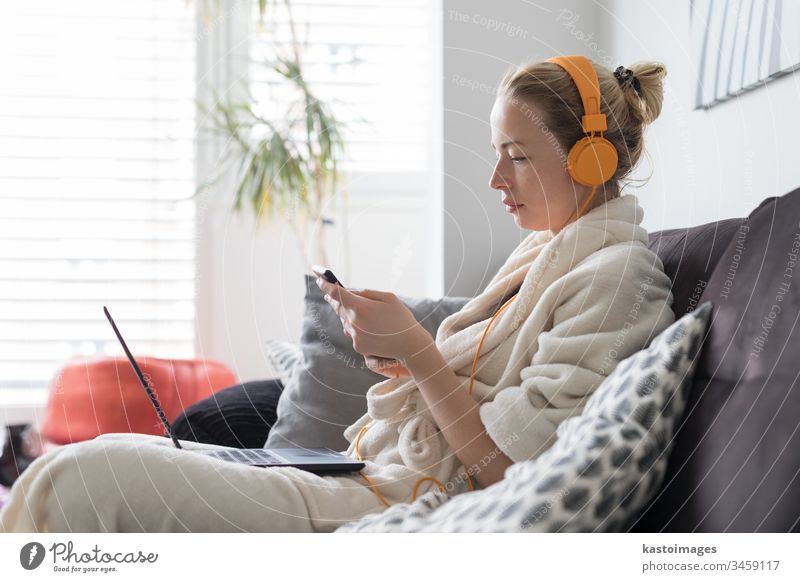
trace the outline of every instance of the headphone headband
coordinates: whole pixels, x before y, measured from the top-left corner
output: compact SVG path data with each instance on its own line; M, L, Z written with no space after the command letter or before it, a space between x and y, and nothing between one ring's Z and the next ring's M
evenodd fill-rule
M582 120L583 131L587 134L606 131L607 127L606 115L601 113L600 104L601 94L597 74L588 58L580 55L550 57L546 62L552 62L562 67L571 76L577 87L584 106L584 114Z
M580 55L553 57L547 60L560 66L571 76L579 92L584 108L584 114L582 118L582 129L586 135L571 146L567 159L567 171L574 181L580 184L591 187L592 191L578 210L578 217L582 214L595 194L598 187L604 184L614 176L618 166L618 154L614 145L602 135L607 128L606 114L601 113L601 95L598 77L590 60Z

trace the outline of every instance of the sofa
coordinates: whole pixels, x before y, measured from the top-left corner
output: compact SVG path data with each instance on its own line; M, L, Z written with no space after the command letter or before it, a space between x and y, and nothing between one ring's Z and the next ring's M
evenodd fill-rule
M800 281L796 280L800 242L800 188L785 195L766 199L745 218L724 220L695 227L651 233L650 246L659 254L674 284L675 314L707 299L714 303L709 332L698 361L686 413L678 429L663 486L636 523L633 531L706 532L800 532L800 388L797 384L800 367L797 358L800 353Z
M800 188L783 196L767 198L746 217L726 219L692 227L651 232L648 245L661 258L665 271L673 282L673 307L677 319L709 299L714 304L708 331L696 368L686 411L677 428L664 482L629 530L641 532L800 532L800 387L795 387L800 369L794 358L800 353L800 333L796 332L800 308L798 285L792 278L800 249ZM277 405L285 385L276 377L260 384L262 402ZM179 420L184 428L190 428L191 409ZM259 414L274 418L274 411L259 410ZM268 426L254 440L267 437ZM236 387L229 390L235 400Z

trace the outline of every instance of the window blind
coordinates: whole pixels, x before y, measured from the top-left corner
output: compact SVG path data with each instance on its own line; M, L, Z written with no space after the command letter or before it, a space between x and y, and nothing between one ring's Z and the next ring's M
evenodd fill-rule
M308 41L302 59L306 79L317 97L330 104L338 119L345 124L343 133L349 150L343 169L350 174L392 174L399 177L429 172L432 133L431 96L433 40L431 35L434 7L426 0L292 0L291 6L298 36ZM259 114L271 120L279 120L290 97L286 90L286 82L262 64L274 57L272 40L288 48L291 37L286 8L283 2L269 3L261 23L255 2L252 15L250 91L257 101Z
M123 354L101 309L107 305L134 354L181 358L194 355L195 207L189 198L194 192L196 5L184 0L38 0L34 2L4 2L0 22L0 306L0 387L44 387L60 365L73 356Z

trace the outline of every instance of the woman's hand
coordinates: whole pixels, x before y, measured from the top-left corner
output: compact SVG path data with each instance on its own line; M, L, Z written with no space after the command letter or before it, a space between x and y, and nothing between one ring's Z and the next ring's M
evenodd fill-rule
M404 366L398 360L373 356L365 356L365 361L367 368L377 373L385 376L389 378L409 377L413 374Z
M368 357L386 358L398 360L401 367L409 357L415 355L434 342L431 334L420 325L411 312L394 293L363 289L347 289L317 277L317 284L325 294L325 298L340 318L344 331L352 340L355 351ZM373 364L383 369L379 373L393 377L396 370L379 365L379 360L372 360ZM390 374L383 374L384 370Z

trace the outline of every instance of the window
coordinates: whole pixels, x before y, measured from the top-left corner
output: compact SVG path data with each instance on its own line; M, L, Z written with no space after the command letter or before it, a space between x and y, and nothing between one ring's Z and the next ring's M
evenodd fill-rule
M335 114L346 126L343 132L348 157L342 165L344 190L351 195L346 201L349 213L336 218L327 236L331 251L329 257L346 279L409 295L441 293L442 238L441 63L441 2L425 0L291 0L292 14L300 37L308 40L303 59L305 78L319 98L331 104ZM262 63L272 58L272 37L284 47L291 37L284 2L268 3L261 27L255 9L250 18L248 89L256 99L260 115L273 119L286 110L285 84ZM330 202L341 210L343 198L338 194Z
M189 197L194 193L196 3L183 0L38 0L34 2L5 2L0 23L0 316L0 387L43 387L66 359L81 355L123 354L101 310L107 304L134 354L167 357L191 357L194 353L195 208Z
M430 172L431 116L432 45L432 8L427 0L388 1L362 0L292 0L292 13L299 36L308 40L308 47L303 53L304 74L309 84L322 101L331 103L337 118L346 124L344 135L348 150L348 159L342 169L351 174L391 174L408 176ZM260 106L259 113L273 119L286 109L275 104L286 103L287 96L281 91L287 83L261 64L273 57L269 38L287 47L291 37L284 3L269 3L261 24L254 1L251 22L251 49L250 90Z

